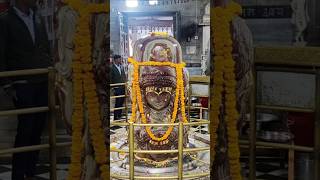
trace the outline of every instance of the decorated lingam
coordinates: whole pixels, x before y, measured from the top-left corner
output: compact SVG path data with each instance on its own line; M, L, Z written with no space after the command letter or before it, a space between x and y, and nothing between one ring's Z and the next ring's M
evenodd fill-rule
M128 79L129 93L131 97L133 109L131 120L137 123L141 123L162 124L186 121L186 116L184 108L186 101L184 97L187 97L188 87L188 72L183 68L181 47L177 40L165 34L154 33L149 36L139 40L135 43L134 50L134 57L130 61ZM135 127L135 139L136 149L145 150L167 150L178 149L178 126L160 126L155 127ZM158 166L164 166L173 159L177 159L177 153L169 154L136 154L136 159L148 163L154 164ZM184 139L183 144L185 148L188 141L188 130L186 126L184 129ZM141 99L137 94L141 95Z
M172 37L165 33L153 33L146 37L138 40L134 43L133 53L133 57L128 58L128 77L127 88L129 96L128 102L131 102L131 109L128 120L129 124L134 123L134 133L130 132L131 125L126 128L117 129L114 134L110 136L111 146L110 160L112 177L117 177L130 176L133 172L135 177L146 177L171 176L176 176L178 171L178 165L184 173L200 174L204 179L208 179L209 173L202 174L209 171L209 160L210 154L208 151L196 152L184 152L183 155L178 155L177 151L182 148L188 148L209 147L209 136L204 137L204 139L199 140L195 138L197 133L186 124L181 128L181 123L188 123L188 115L186 112L186 105L188 100L189 88L189 76L182 59L182 51L179 42ZM120 153L116 151L121 150L141 150L135 153L133 158L125 153ZM161 154L149 153L143 153L140 151L155 151L163 150L172 152L162 152ZM182 132L182 143L179 144L179 132ZM133 134L133 148L130 140ZM138 126L139 123L148 126ZM171 125L175 122L175 126Z

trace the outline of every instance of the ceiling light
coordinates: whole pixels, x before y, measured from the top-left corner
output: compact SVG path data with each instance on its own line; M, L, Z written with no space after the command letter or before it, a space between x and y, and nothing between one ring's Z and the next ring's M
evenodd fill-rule
M126 0L126 6L129 7L134 8L132 7L137 7L138 5L138 0Z
M157 5L158 4L158 0L149 0L149 5Z

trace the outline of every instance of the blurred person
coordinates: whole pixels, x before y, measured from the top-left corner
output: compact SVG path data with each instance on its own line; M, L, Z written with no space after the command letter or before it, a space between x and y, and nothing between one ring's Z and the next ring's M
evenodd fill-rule
M52 65L52 60L50 51L50 47L46 30L43 20L38 14L36 8L36 0L16 0L13 6L0 15L0 71L10 71L27 69L46 68ZM6 79L0 79L0 85L8 95L12 97L15 105L18 109L44 106L48 105L48 81L46 76L25 76L18 79L14 78ZM18 122L17 133L15 139L14 147L20 147L33 145L37 145L41 143L41 136L47 117L47 113L37 113L33 114L24 114L18 115ZM34 179L35 172L38 159L39 151L33 151L31 152L17 153L13 154L12 161L12 180Z
M111 82L112 84L121 83L125 83L126 81L126 76L122 63L122 57L119 55L114 55L113 58L113 62L111 70ZM123 86L118 86L114 88L114 95L117 96L121 95L125 95L125 87ZM115 103L115 108L123 107L123 102L124 104L125 97L120 97L122 98L116 98ZM119 110L115 110L114 113L114 120L118 120L121 119L122 114L122 110L121 109Z

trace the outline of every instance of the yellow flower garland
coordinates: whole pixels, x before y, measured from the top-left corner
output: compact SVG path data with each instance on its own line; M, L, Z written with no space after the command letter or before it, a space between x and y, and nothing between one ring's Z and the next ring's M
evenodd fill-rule
M179 98L180 97L180 101L182 117L183 122L188 122L185 113L185 108L184 99L185 101L184 93L185 95L184 89L183 72L183 68L185 65L184 63L180 64L177 64L169 62L156 62L152 61L142 62L138 62L131 58L128 58L128 62L132 64L133 64L134 70L133 74L132 95L132 115L130 120L131 122L135 122L136 116L136 105L137 103L139 108L138 110L141 116L141 118L142 122L146 124L148 123L146 117L144 113L144 109L142 99L141 91L139 83L139 67L142 66L167 66L172 67L176 69L177 82L175 98L172 116L170 124L175 122L178 110ZM169 126L168 130L165 133L162 137L156 137L151 130L151 126L146 126L146 131L151 139L155 141L159 141L159 142L167 140L173 129L173 126Z
M104 141L105 137L100 116L100 108L98 96L96 90L96 85L93 72L92 73L93 67L91 56L92 49L91 44L92 44L89 23L91 13L109 13L109 4L89 4L76 0L67 0L66 3L79 13L78 25L77 26L77 31L74 38L75 47L73 65L72 63L73 77L73 105L72 126L73 130L72 133L71 162L67 179L70 180L80 180L81 178L82 166L81 168L83 145L82 136L84 113L84 102L86 102L87 111L88 113L90 132L95 155L95 160L99 166L101 179L109 179L109 169L107 165L107 148Z
M238 15L241 14L241 6L233 2L232 2L225 8L219 7L213 8L213 31L215 56L214 57L214 72L213 109L212 107L213 115L212 129L213 135L210 137L213 137L212 142L215 148L217 136L216 132L218 128L219 124L219 118L220 110L222 102L222 93L225 89L225 102L226 114L225 119L227 124L228 138L228 154L230 169L230 175L233 180L242 180L241 172L241 168L239 160L240 155L238 137L237 125L237 121L239 117L238 112L236 108L236 83L237 85L235 74L235 63L232 55L233 45L232 39L230 31L230 23L234 17L234 15ZM216 156L214 153L212 157Z

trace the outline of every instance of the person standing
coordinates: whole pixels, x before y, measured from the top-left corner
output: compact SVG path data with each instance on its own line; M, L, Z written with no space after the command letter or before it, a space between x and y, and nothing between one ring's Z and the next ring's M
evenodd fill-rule
M125 83L126 81L126 76L122 63L122 57L119 55L114 55L113 58L113 62L111 72L111 82L112 84L119 83ZM123 86L118 86L114 88L114 95L116 96L125 95L125 87ZM125 97L120 97L122 98L116 98L115 103L115 108L117 108L122 107L125 99ZM114 120L118 120L121 119L122 112L121 108L120 110L115 110L114 113Z
M36 8L36 0L16 0L15 6L9 8L9 10L0 15L0 71L8 71L41 68L47 68L52 65L52 57L46 29L43 21L37 13ZM0 79L0 86L2 86L5 92L13 98L16 109L44 106L48 106L48 84L46 76L26 76L18 78ZM47 117L47 113L36 113L34 114L24 114L18 115L18 124L14 147L19 147L41 144L41 136ZM13 154L12 161L12 180L34 179L34 178L39 151L34 151L30 152L18 153Z

